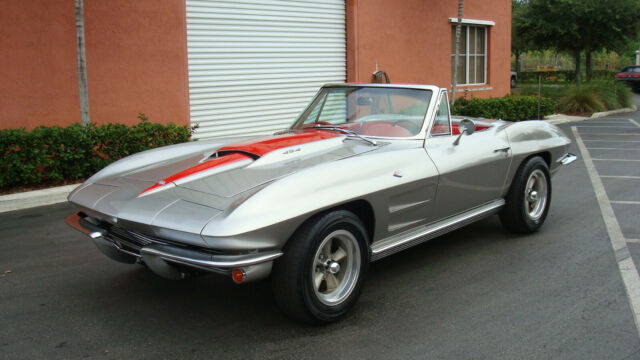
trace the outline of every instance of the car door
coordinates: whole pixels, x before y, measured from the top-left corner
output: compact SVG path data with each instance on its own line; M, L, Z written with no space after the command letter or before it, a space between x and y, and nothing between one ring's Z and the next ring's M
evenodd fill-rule
M436 214L440 219L451 216L503 197L507 172L511 161L511 152L506 132L499 125L480 130L470 135L463 135L458 144L454 145L457 134L452 134L452 127L446 91L442 91L439 97L437 109L425 142L425 148L428 155L438 169L439 175L435 201Z

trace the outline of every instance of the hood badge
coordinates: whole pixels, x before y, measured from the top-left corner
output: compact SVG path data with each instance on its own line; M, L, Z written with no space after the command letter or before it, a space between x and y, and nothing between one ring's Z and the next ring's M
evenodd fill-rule
M404 173L400 170L396 170L393 172L393 176L396 177L400 178L404 176Z
M286 155L301 151L301 148L297 148L295 149L291 149L287 150L282 153L284 155Z

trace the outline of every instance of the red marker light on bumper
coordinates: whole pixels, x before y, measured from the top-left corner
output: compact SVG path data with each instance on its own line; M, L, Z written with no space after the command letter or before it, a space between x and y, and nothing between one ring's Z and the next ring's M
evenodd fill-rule
M232 278L234 282L238 284L242 283L245 279L246 274L245 273L243 269L239 268L236 268L232 270Z

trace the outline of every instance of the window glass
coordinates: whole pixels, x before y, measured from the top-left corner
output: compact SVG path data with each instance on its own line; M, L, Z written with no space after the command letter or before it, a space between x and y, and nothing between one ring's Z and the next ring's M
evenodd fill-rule
M386 137L408 137L418 134L422 127L431 98L431 90L387 87L348 86L344 87L333 86L322 89L311 105L298 119L291 128L301 130L331 126L363 135Z
M318 107L316 111L321 111L320 116L316 121L333 124L342 123L346 116L347 106L346 101L347 95L346 91L342 90L327 93L324 101L322 107Z
M461 27L460 48L457 72L457 84L482 84L486 82L485 72L486 54L486 27L480 26L470 26L464 25ZM456 25L452 26L452 53L451 68L453 77L453 71L455 59L455 33Z
M450 118L449 113L448 100L446 92L443 92L441 96L440 101L435 117L431 132L432 135L439 135L450 134Z

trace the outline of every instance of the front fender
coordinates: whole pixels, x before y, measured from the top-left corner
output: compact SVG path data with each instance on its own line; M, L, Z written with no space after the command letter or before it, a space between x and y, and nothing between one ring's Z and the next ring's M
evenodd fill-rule
M373 202L374 210L388 211L387 199L376 195L389 189L416 182L433 176L434 168L423 147L365 154L315 166L270 183L245 200L235 208L223 216L216 217L203 228L202 235L205 240L215 238L228 237L269 227L295 219L305 218L320 211L348 201L363 198ZM295 228L289 230L292 235Z

